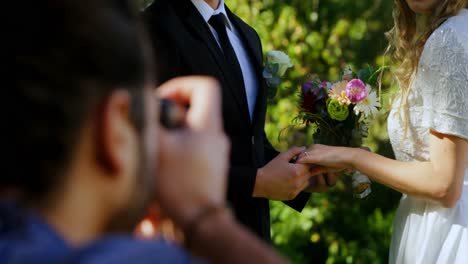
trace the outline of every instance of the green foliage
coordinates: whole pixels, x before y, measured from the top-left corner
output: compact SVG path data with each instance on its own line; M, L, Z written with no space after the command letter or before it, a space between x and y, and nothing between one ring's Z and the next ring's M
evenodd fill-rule
M316 74L324 79L338 80L341 70L347 66L355 69L366 68L368 64L380 67L384 60L382 56L387 44L383 34L391 27L392 1L374 0L330 0L326 1L314 0L225 0L227 5L238 15L258 31L263 44L264 52L271 50L282 50L292 58L295 67L288 72L268 110L265 130L272 144L279 150L284 150L293 145L310 145L315 127L300 127L293 119L298 115L297 103L300 84L312 74ZM276 247L295 263L386 263L391 235L393 216L398 202L399 194L376 183L372 184L373 192L366 200L354 200L348 183L340 181L331 192L313 194L309 203L301 214L296 212L279 202L271 202L272 239ZM389 157L393 156L386 132L385 113L370 127L370 134L365 144L374 151ZM388 109L389 93L384 89L382 95L384 111ZM389 75L384 75L384 87L390 87ZM152 0L139 0L146 5Z

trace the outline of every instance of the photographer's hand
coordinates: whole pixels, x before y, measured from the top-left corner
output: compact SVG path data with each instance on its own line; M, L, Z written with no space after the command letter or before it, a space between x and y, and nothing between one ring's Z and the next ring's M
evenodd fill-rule
M226 177L228 162L229 145L228 140L222 128L220 87L214 79L206 77L186 77L172 80L164 84L156 90L158 97L172 100L176 103L189 106L186 115L185 126L175 130L159 129L159 143L160 147L156 188L157 197L161 206L167 214L183 228L201 213L206 207L215 206L224 206L226 194Z

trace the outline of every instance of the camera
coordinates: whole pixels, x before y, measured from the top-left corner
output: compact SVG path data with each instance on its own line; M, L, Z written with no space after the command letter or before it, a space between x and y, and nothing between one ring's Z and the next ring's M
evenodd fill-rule
M171 100L167 99L160 99L160 122L165 128L170 129L175 129L183 127L185 122L186 110L187 108L178 104Z

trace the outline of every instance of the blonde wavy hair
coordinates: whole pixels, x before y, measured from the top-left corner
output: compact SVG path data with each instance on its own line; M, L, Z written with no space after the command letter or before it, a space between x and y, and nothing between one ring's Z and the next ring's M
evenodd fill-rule
M394 62L399 65L394 71L394 75L400 88L400 109L407 113L408 105L408 97L410 92L411 80L412 76L417 70L419 60L425 44L430 35L449 17L457 15L461 9L468 6L468 0L441 0L434 9L431 15L428 16L423 25L417 26L417 16L415 12L411 10L407 3L407 0L394 0L394 12L393 10L394 25L392 29L385 34L390 43L386 53L391 53ZM408 115L405 113L405 136L407 131L408 119Z

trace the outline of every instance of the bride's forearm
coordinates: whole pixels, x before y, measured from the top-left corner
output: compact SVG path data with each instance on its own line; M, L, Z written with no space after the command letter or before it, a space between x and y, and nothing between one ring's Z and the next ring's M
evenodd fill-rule
M362 172L371 178L398 191L408 194L438 201L447 207L451 207L457 202L461 195L463 188L464 175L467 168L468 160L468 140L454 136L439 134L435 132L431 131L429 138L429 159L425 162L401 162L378 155L359 148L334 147L317 144L312 146L300 156L298 162L305 164L314 164L323 166L333 170L347 168L352 168Z
M460 173L444 166L435 166L430 162L403 162L391 159L360 149L353 149L348 153L349 157L350 165L357 170L369 176L374 180L390 187L400 192L433 200L438 201L447 207L453 206L459 198L460 194L459 188L463 183L456 180L458 178L463 179L463 175L454 176L454 174Z

